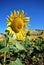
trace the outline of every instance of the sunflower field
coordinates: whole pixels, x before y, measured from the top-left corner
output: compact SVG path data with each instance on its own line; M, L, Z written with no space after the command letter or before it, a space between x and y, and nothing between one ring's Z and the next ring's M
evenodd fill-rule
M44 65L44 30L28 30L28 28L30 25L30 17L26 15L24 11L22 10L23 11L17 10L16 12L16 10L12 13L11 11L11 14L6 18L7 20L7 25L6 23L7 27L4 34L2 33L0 33L0 65Z

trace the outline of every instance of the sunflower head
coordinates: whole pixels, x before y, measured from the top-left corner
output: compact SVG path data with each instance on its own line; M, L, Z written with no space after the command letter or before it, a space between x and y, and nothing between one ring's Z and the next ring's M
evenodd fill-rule
M26 17L23 10L21 11L17 10L19 11L14 11L14 13L11 13L9 17L8 15L7 21L8 20L7 26L12 29L10 30L16 33L18 33L22 30L23 30L26 25L25 23L28 21L29 21L29 17ZM12 33L11 32L11 34L12 34Z
M23 20L20 18L18 17L14 19L14 25L12 21L11 28L12 30L17 33L22 29L23 29L24 25Z

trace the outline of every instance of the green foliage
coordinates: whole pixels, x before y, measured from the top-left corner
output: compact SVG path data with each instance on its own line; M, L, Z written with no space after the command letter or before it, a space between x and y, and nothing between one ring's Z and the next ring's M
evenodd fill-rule
M0 49L0 52L9 52L9 48L7 47Z
M14 42L11 42L12 39L12 36L11 35L9 36L9 35L5 35L5 38L6 38L6 44L5 41L4 42L0 42L0 53L3 53L4 52L4 53L6 52L7 54L8 52L11 53L10 58L11 59L11 57L14 59L15 59L14 61L10 60L10 62L9 65L25 65L27 62L31 64L35 64L36 65L35 62L39 62L39 60L41 60L43 55L44 56L44 39L40 37L37 37L37 39L36 40L31 40L31 41L27 39L25 41L24 40L20 40L20 41L14 41ZM7 44L7 46L4 45ZM12 55L12 56L11 56ZM41 58L41 59L40 59ZM35 60L36 60L36 61ZM35 61L35 62L34 61ZM29 65L29 64L28 65ZM40 65L40 64L39 65Z
M16 61L11 61L9 65L23 65L20 60L21 59L17 58Z

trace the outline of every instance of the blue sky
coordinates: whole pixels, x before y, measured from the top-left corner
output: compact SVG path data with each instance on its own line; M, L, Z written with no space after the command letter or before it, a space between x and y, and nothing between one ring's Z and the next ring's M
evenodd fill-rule
M26 14L26 15L30 16L30 25L29 29L39 29L44 30L44 0L0 0L0 32L4 32L7 27L6 24L7 23L6 19L8 15L10 15L11 10L13 12L15 10L24 10Z

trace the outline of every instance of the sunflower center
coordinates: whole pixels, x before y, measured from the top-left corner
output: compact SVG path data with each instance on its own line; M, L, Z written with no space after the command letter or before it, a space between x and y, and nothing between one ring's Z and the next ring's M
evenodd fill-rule
M23 20L21 18L17 17L18 18L15 18L11 25L12 30L17 33L21 30L24 26Z
M22 23L18 24L17 28L20 29L22 28L22 24L20 24Z

